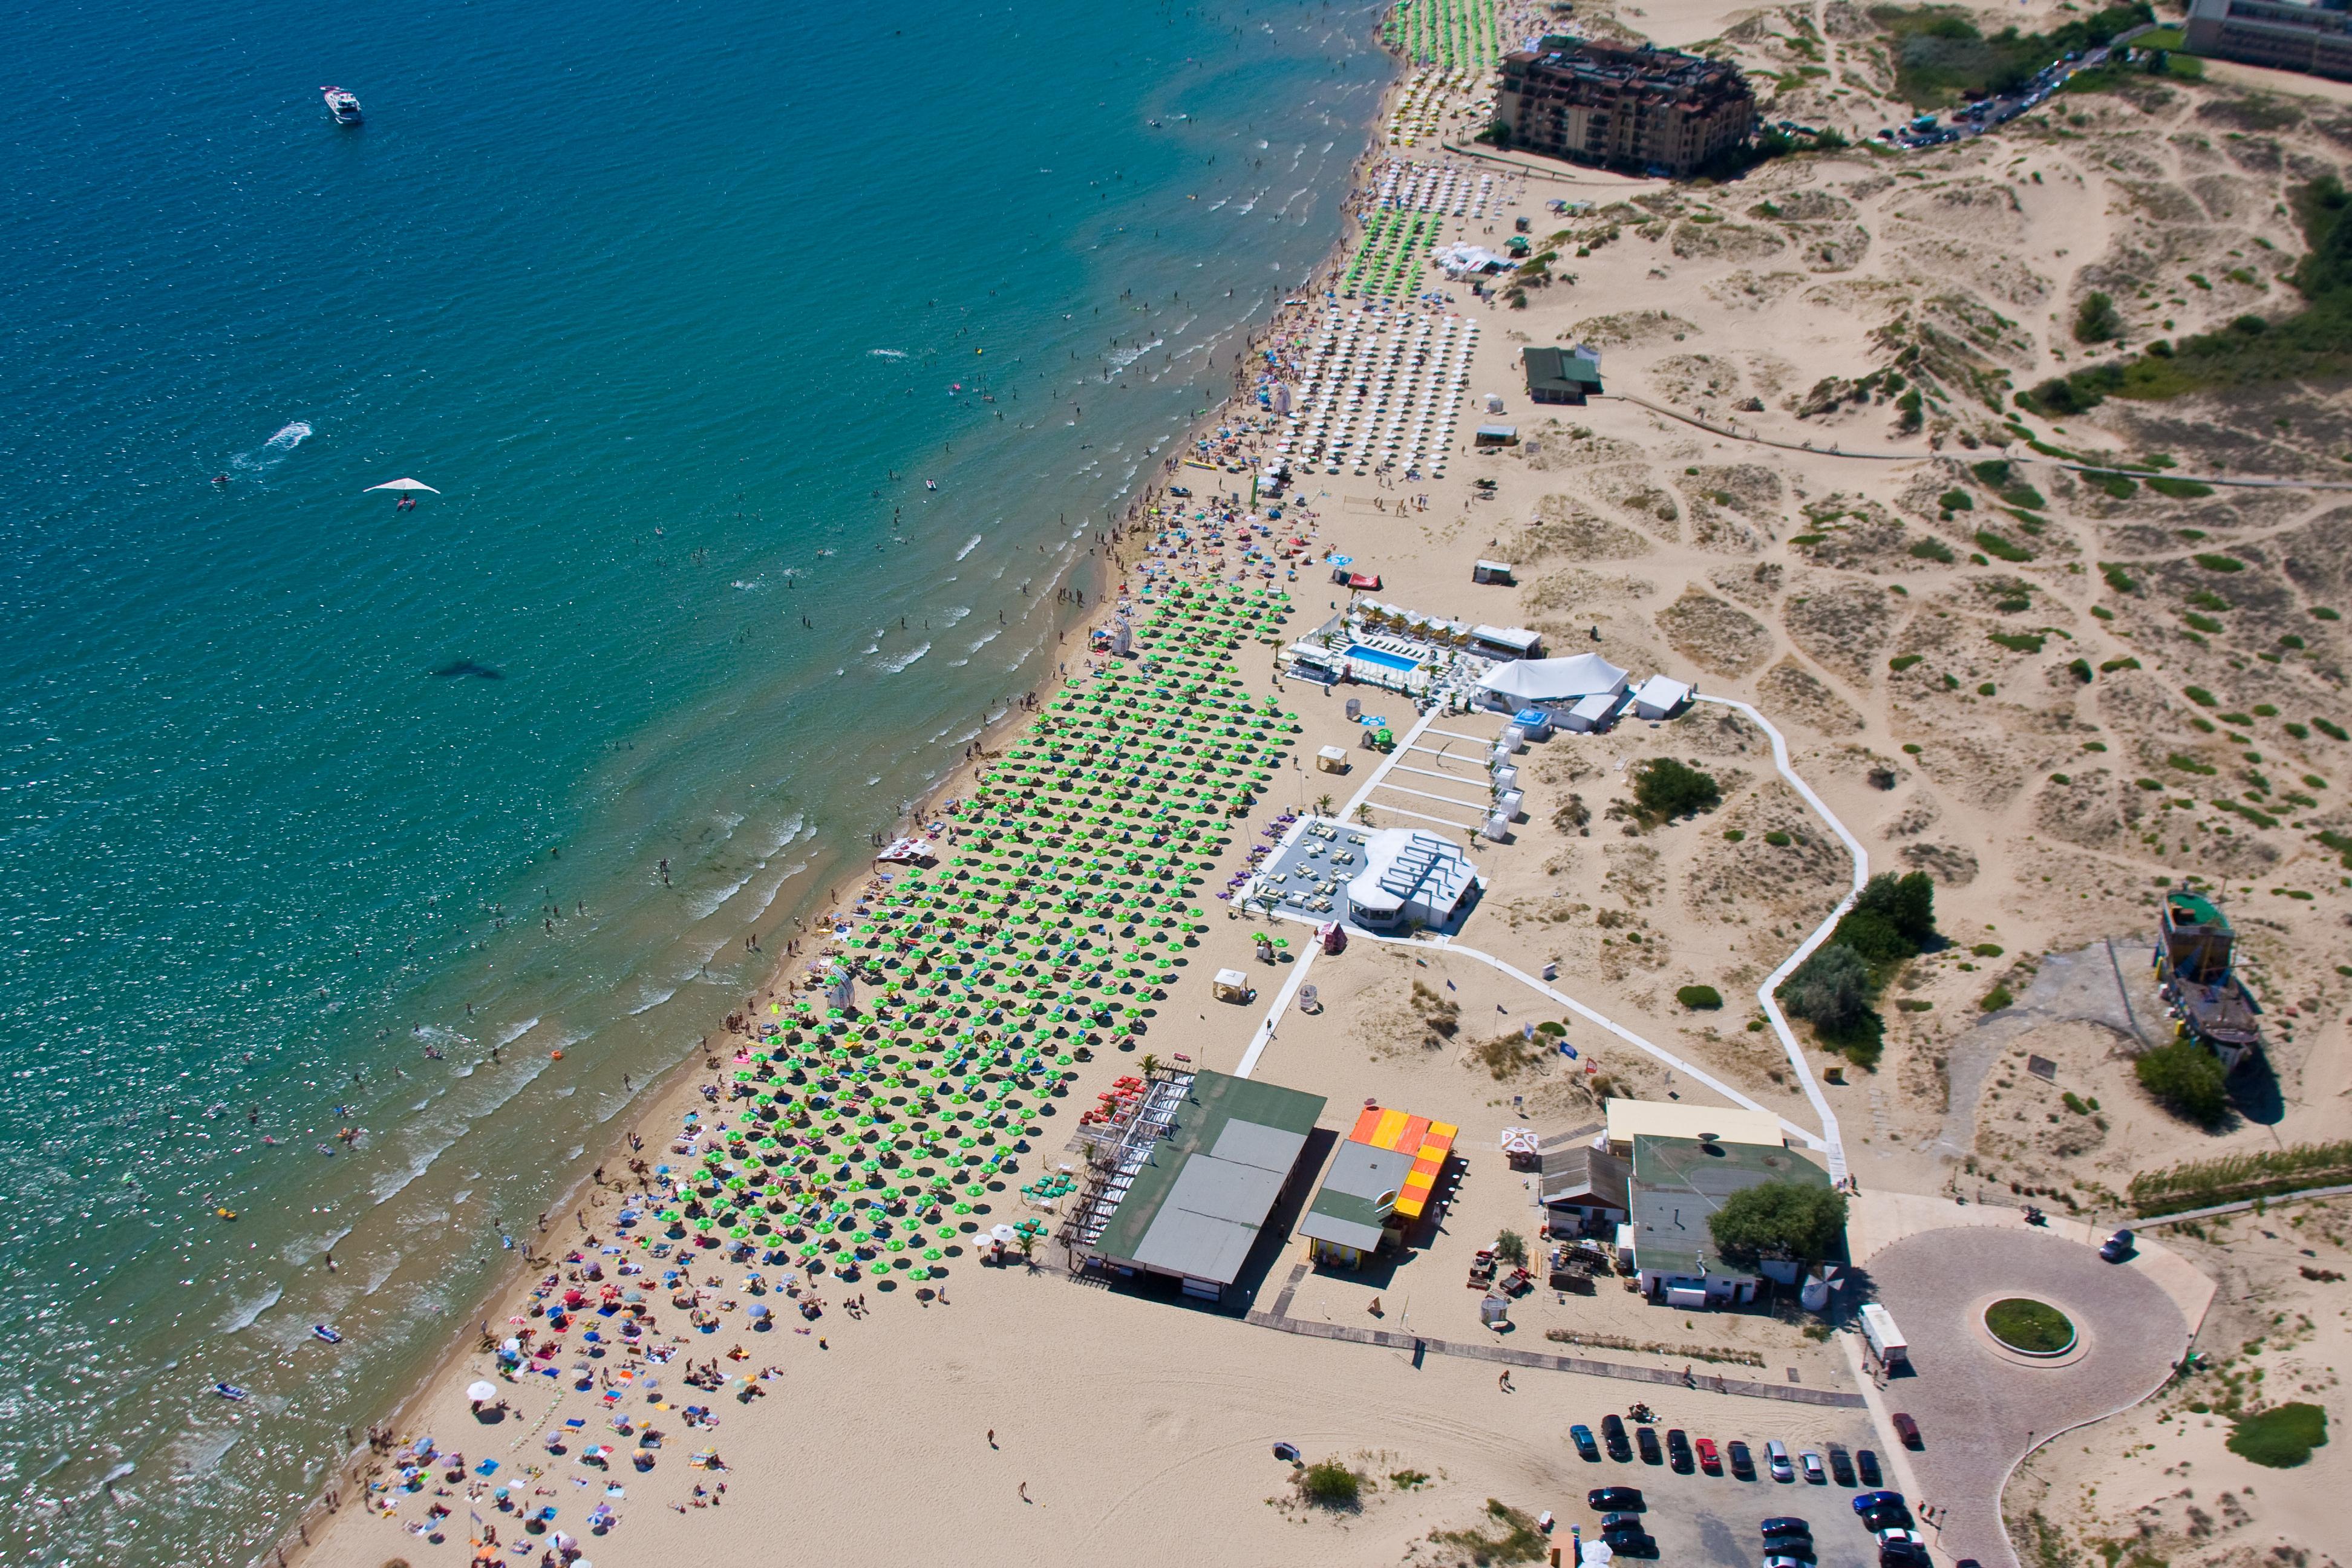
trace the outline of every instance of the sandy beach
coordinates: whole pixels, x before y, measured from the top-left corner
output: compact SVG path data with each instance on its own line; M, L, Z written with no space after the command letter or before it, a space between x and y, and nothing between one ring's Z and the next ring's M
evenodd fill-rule
M793 1051L827 1043L820 984L860 947L967 937L903 912L904 871L847 885L740 1022L626 1117L632 1130L422 1389L383 1422L285 1550L289 1563L545 1562L562 1537L593 1564L856 1563L910 1549L950 1561L1470 1562L1504 1509L1591 1524L1570 1428L1643 1400L1694 1435L1897 1450L1845 1330L1790 1310L1685 1315L1623 1289L1532 1292L1506 1336L1483 1328L1462 1268L1502 1231L1541 1235L1541 1205L1497 1150L1506 1128L1589 1141L1611 1095L1768 1110L1860 1190L1933 1200L1937 1215L2039 1198L2086 1235L2128 1217L2133 1178L2182 1160L2340 1134L2345 986L2326 945L2347 881L2309 832L2343 829L2340 759L2291 716L2336 702L2344 520L2323 426L2150 405L2065 426L2023 423L2001 394L2100 353L2066 335L2070 301L2159 240L2222 279L2247 249L2299 244L2284 200L2326 128L2273 127L2276 162L2240 157L2231 195L2201 126L2252 122L2229 85L2069 101L2015 131L1906 158L1864 148L1768 164L1732 185L1678 185L1450 150L1479 95L1425 88L1440 133L1379 138L1357 204L1373 216L1381 180L1454 177L1432 242L1498 245L1521 224L1554 256L1552 282L1486 293L1412 258L1409 285L1369 310L1341 255L1257 337L1236 391L1098 544L1089 624L1170 638L1153 678L1231 699L1223 711L1157 707L1136 662L1069 638L1068 681L1042 689L908 825L938 858L912 885L983 900L1013 985L928 1046L903 1038L921 993L858 993L880 1040L848 1047L829 1094L891 1051L902 1097L866 1142L957 1173L892 1212L933 1248L754 1259L774 1241L662 1226L693 1160L760 1158L717 1130ZM1319 1094L1328 1135L1375 1102L1457 1124L1459 1152L1434 1224L1401 1261L1358 1274L1307 1267L1291 1194L1222 1310L1068 1267L1058 1246L992 1257L992 1227L1067 1218L1050 1178L1084 1168L1071 1123L1153 1057ZM1517 758L1526 810L1501 841L1475 838L1503 713L1456 713L1408 782L1346 707L1415 724L1407 695L1287 677L1286 647L1363 599L1542 639L1753 708L1783 737L1800 795L1758 722L1719 703L1543 742ZM2168 1026L2144 970L2157 889L2188 873L2229 898L2269 1008L2274 1102L2193 1133L2136 1087L2131 1058ZM1297 815L1454 829L1486 883L1456 941L1371 941L1308 960L1312 925L1248 917L1226 895ZM1872 870L1928 871L1944 942L1890 988L1883 1052L1866 1060L1769 1028L1755 992L1853 887L1850 832ZM1111 747L1102 808L1162 809L1087 713L1133 700L1171 753L1252 731L1187 778L1232 817L1163 825L1059 886L1023 834L974 816L976 793L1016 808ZM1826 58L1829 75L1788 77L1774 112L1847 123L1861 142L1894 110L1885 46L1837 5L1784 16L1688 5L1590 17L1672 44L1728 37L1748 69ZM2006 1528L2063 1488L2105 1485L2082 1543L2218 1468L2247 1485L2195 1405L2096 1423L2034 1459ZM1461 404L1400 401L1385 431L1426 465L1334 457L1275 410L1351 331L1461 349ZM2206 1345L2257 1335L2263 1311L2303 1311L2344 1237L2334 1216L2252 1256L2148 1234L2147 1265ZM1597 348L1609 394L1576 408L1530 405L1518 353L1553 342ZM1708 769L1722 799L1692 821L1635 821L1630 778L1660 756ZM2232 550L2231 625L2271 652L2252 662L2163 602L2210 592L2185 552L2208 538ZM1061 908L1126 963L1163 914L1179 923L1113 1005L1049 926ZM1274 1445L1345 1460L1374 1483L1356 1512L1305 1508ZM2210 282L2127 302L2140 331L2190 331L2252 299ZM956 1117L909 1072L981 1090L967 1163L920 1120ZM2325 1519L2266 1506L2242 1537L2341 1552ZM2104 483L2082 463L2153 455L2190 489ZM853 1163L827 1143L791 1204L859 1192ZM2173 785L2256 768L2255 818ZM994 925L1022 878L1074 901ZM2005 1468L1977 1489L1995 1568ZM1213 1000L1210 975L1244 970L1251 1000ZM1294 486L1262 499L1253 477L1286 457ZM2340 1405L2314 1347L2294 1377ZM1382 585L1355 593L1332 580L1335 556ZM2253 472L2289 482L2256 490L2195 482ZM1512 442L1480 449L1467 426L1500 421ZM1318 1005L1283 1005L1306 962ZM1474 582L1475 560L1509 563L1512 583ZM1410 1335L1414 1351L1329 1330Z

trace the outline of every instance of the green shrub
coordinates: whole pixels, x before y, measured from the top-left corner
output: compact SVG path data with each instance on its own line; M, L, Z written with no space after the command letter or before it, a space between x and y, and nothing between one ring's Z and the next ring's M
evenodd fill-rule
M2121 565L2113 563L2101 563L2100 570L2104 579L2111 589L2116 592L2128 594L2136 591L2139 584Z
M2110 473L2099 473L2087 476L2095 485L2115 500L2131 500L2137 493L2137 486L2134 479L2119 474Z
M2213 487L2195 481L2165 476L2152 476L2144 481L2151 490L2172 499L2195 499L2214 494Z
M2034 559L2033 552L1990 529L1979 529L1974 535L1975 543L1989 556L2013 563L2029 562Z
M2252 1463L2268 1468L2284 1468L2299 1467L2309 1459L2314 1449L2327 1443L2325 1409L2314 1404L2297 1402L2273 1406L2249 1415L2234 1417L2232 1433L2226 1442L2226 1447Z
M1861 1026L1861 1020L1869 1014L1871 978L1866 962L1851 948L1838 942L1825 942L1783 983L1778 996L1790 1015L1811 1023L1831 1036L1844 1035Z
M2211 709L2218 705L2217 700L2211 693L2201 687L2191 686L2183 689L2183 695L2193 703L2203 708Z
M2184 621L2194 630L2210 635L2220 635L2226 630L2224 624L2209 616L2192 611L2185 614Z
M2076 312L2073 326L2073 335L2079 343L2093 344L2112 342L2123 335L2124 321L2108 293L2095 290L2084 298Z
M1294 1482L1301 1498L1311 1506L1339 1511L1353 1511L1360 1508L1362 1479L1342 1460L1332 1457L1304 1467L1295 1473Z
M2012 1005L2015 998L2005 984L1998 984L1979 1001L1979 1011L1990 1013L2000 1010Z
M1915 542L1910 545L1908 552L1912 557L1948 564L1953 563L1956 558L1951 549L1939 540L1932 538L1924 538Z
M1970 510L1974 508L1973 498L1965 489L1954 488L1942 493L1937 499L1938 507L1948 511Z
M1764 843L1776 847L1787 847L1793 842L1791 836L1784 830L1774 829L1767 831L1763 836Z
M2218 770L2213 766L2195 758L2175 752L2168 756L2168 765L2178 770L2200 775L2210 776L2216 774Z
M2088 684L2094 680L2094 670L2086 658L2078 658L2069 662L2067 668L2079 683Z
M1722 1007L1723 1000L1717 989L1707 984L1690 984L1680 987L1676 993L1677 999L1685 1007L1695 1010L1715 1010Z
M2045 640L2042 635L2026 633L1992 633L1988 635L1990 641L2011 651L2024 654L2038 654L2044 647Z
M1635 766L1633 797L1640 815L1650 825L1713 809L1721 803L1721 789L1713 776L1675 760L1662 757L1648 760Z
M1889 659L1889 668L1892 672L1900 673L1921 663L1924 656L1916 654L1907 654Z
M1735 844L1743 841L1746 836L1744 830L1733 828L1725 830L1723 836L1727 841Z
M2228 1111L2226 1076L2218 1059L2204 1047L2192 1040L2182 1039L2165 1044L2140 1056L2134 1067L2137 1081L2158 1102L2179 1117L2201 1126L2216 1125Z
M2131 657L2123 657L2102 662L2098 668L2102 673L2110 673L2142 668L2140 661Z
M2233 574L2244 570L2245 563L2237 558L2223 554L2200 552L2191 557L2197 564L2206 570L2221 574Z
M1989 942L1975 943L1969 950L1974 956L1984 958L1997 958L2004 955L2005 952L2004 948L1999 944Z
M2312 726L2329 738L2341 742L2352 738L2344 727L2325 718L2314 717Z

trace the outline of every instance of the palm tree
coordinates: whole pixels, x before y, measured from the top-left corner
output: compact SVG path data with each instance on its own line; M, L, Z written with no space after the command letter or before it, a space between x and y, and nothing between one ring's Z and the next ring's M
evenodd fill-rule
M1359 805L1356 808L1355 816L1358 822L1365 826L1370 826L1372 818L1369 805Z
M1328 792L1318 795L1314 802L1318 815L1327 816L1330 816L1334 804L1334 798Z

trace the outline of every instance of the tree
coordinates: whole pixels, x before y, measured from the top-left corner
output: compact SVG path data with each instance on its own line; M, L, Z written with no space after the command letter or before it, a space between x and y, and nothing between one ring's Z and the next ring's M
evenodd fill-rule
M1782 1005L1792 1016L1812 1023L1825 1033L1839 1034L1855 1029L1869 1012L1870 979L1866 965L1853 949L1832 941L1821 946L1782 985L1779 994Z
M2077 310L2072 332L2079 343L2091 344L2114 341L2122 335L2124 324L2111 297L2105 292L2094 291L2085 297Z
M1766 1257L1812 1261L1828 1258L1842 1248L1847 1216L1847 1198L1830 1187L1790 1182L1769 1182L1733 1194L1709 1218L1709 1230L1723 1258L1744 1267Z
M1720 786L1711 775L1669 757L1647 760L1634 770L1633 799L1643 820L1651 824L1714 809L1721 801Z
M1719 992L1714 986L1699 984L1680 987L1676 994L1677 1000L1685 1006L1696 1010L1718 1010L1723 1005Z
M2140 1085L2158 1102L2180 1117L2203 1126L2221 1121L2228 1109L2226 1073L2216 1057L2195 1040L2174 1040L2139 1057L2134 1069Z
M1833 933L1832 942L1852 949L1872 966L1889 965L1916 955L1936 940L1933 880L1926 872L1915 871L1900 877L1886 872L1872 877Z
M1517 1268L1525 1266L1528 1256L1527 1241L1519 1233L1507 1229L1498 1233L1495 1245L1496 1258Z

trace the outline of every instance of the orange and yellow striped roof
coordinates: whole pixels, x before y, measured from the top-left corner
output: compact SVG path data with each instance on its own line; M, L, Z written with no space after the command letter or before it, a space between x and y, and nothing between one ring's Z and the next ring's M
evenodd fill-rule
M1413 1154L1414 1163L1398 1196L1394 1212L1408 1218L1418 1217L1425 1209L1438 1176L1458 1134L1458 1127L1371 1104L1363 1110L1349 1135L1351 1140L1379 1148Z

